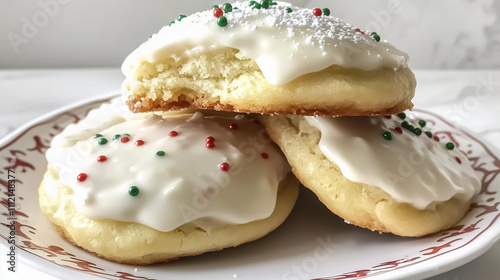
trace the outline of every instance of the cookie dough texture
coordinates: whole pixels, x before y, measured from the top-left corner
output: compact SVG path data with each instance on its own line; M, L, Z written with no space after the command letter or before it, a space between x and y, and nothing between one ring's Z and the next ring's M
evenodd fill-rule
M140 224L116 221L107 219L91 219L78 212L72 200L72 189L59 181L57 169L48 168L43 180L39 189L39 203L42 211L60 234L72 243L100 257L120 263L135 265L145 265L160 262L164 262L186 256L192 256L229 247L233 247L262 237L278 227L286 218L291 211L298 195L298 182L291 173L281 183L281 187L278 193L276 208L270 217L245 224L219 226L208 232L188 224L169 232L162 232Z
M436 205L435 209L419 210L408 204L395 201L391 196L378 187L351 181L345 178L337 165L326 158L319 148L319 143L321 135L319 130L309 125L303 116L272 116L264 115L258 118L265 126L271 138L280 146L291 166L293 172L304 186L312 190L318 197L321 202L337 215L355 225L375 231L392 233L397 235L415 237L429 234L444 230L452 226L462 218L468 210L470 202L462 202L454 198Z
M350 69L334 65L318 72L306 74L282 86L273 85L266 80L256 63L251 59L241 56L238 50L230 48L222 48L182 57L177 60L166 58L155 63L143 62L133 67L132 73L123 83L123 90L129 94L127 103L133 112L159 111L186 108L209 109L257 113L301 115L383 115L397 113L413 107L411 100L413 98L416 81L413 73L408 67L395 70L390 68L381 68L370 71Z

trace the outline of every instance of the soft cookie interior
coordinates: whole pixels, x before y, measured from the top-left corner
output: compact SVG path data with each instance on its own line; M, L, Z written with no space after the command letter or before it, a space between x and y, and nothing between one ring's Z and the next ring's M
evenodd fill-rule
M381 38L379 34L362 30L335 17L329 9L314 9L298 7L285 2L265 1L261 4L256 1L236 2L178 18L162 28L128 56L122 65L122 71L126 77L122 87L130 109L135 112L161 111L184 108L209 109L269 114L353 116L364 115L382 115L396 113L412 108L411 100L414 94L416 83L414 75L408 65L408 55Z
M368 71L343 67L334 65L318 72L306 74L284 85L274 85L268 82L255 62L241 55L237 49L223 48L188 56L184 56L177 60L170 58L155 63L143 62L134 69L133 73L123 84L124 91L129 92L127 103L133 112L162 111L185 108L210 109L243 112L278 114L321 115L383 115L397 113L413 107L411 100L414 94L415 82L414 74L408 67L398 69L384 68Z

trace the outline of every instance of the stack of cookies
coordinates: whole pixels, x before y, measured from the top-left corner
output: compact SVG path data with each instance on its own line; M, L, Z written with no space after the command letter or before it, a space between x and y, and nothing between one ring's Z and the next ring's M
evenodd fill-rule
M379 34L359 29L333 16L328 8L305 9L281 2L263 0L228 3L189 16L181 15L153 35L126 58L121 69L126 77L122 87L126 101L118 99L91 112L87 118L56 136L47 155L49 167L40 189L40 203L42 210L61 235L90 252L116 262L134 264L149 264L231 247L260 238L279 226L291 211L298 194L298 182L313 191L327 208L351 224L375 231L417 237L449 228L462 218L468 209L472 196L479 191L479 182L466 157L452 145L435 141L424 120L418 120L403 111L411 109L416 83L415 78L408 66L408 56L383 40Z

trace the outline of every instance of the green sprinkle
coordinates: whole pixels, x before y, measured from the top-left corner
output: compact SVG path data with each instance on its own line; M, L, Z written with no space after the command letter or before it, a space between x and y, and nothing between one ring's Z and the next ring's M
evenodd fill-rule
M380 37L378 34L373 34L372 37L377 41L375 42L379 42L381 38Z
M423 128L424 126L425 128L426 122L425 120L419 120L418 123L420 126L421 127Z
M222 10L227 13L232 11L233 8L231 4L230 3L226 3L222 6Z
M412 125L408 125L407 130L408 128L408 130L413 132L415 129L416 128Z
M384 132L383 135L384 139L388 140L386 141L391 141L392 139L392 134L389 132Z
M289 7L287 7L286 11L288 12L286 13L291 13L292 11L293 10Z
M425 134L430 138L432 138L433 134L432 136L432 132L428 131L426 131Z
M406 121L403 121L401 125L403 128L408 129L409 125L410 124Z
M149 41L152 37L152 35L148 37L148 39Z
M99 138L104 136L101 134L97 134L93 137L95 138Z
M217 19L217 24L221 27L225 27L227 24L227 18L224 16L222 16Z
M170 26L174 24L175 22L176 21L171 21L169 25Z
M219 6L217 5L213 5L212 8L212 10L219 8Z
M398 116L398 117L403 120L406 118L406 114L403 112L396 115Z
M104 145L108 143L108 140L105 138L99 138L98 143L100 145Z
M446 143L446 148L449 150L453 150L455 147L454 143L450 142Z
M126 133L124 134L123 135L123 136L130 137L130 134Z
M184 18L186 18L186 15L180 14L177 19L179 21L180 21Z
M156 155L162 157L160 156L165 156L165 152L163 151L158 151L156 154Z
M267 9L268 9L270 5L270 1L268 0L262 0L261 3L262 8Z
M113 140L115 140L121 137L121 135L120 134L116 134L115 136L114 134Z
M258 3L255 1L250 1L249 6L253 6L254 5Z
M415 128L413 131L414 134L418 136L420 136L422 134L422 130L419 128Z
M329 16L330 14L330 10L328 8L324 8L323 10L322 8L322 11L325 16Z
M136 186L131 186L128 191L129 195L133 196L137 196L139 193L139 188Z

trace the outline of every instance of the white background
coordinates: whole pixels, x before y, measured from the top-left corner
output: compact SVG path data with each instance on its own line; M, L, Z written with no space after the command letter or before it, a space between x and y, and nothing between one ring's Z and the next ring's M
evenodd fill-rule
M118 67L127 54L154 33L181 13L188 14L201 10L209 9L213 4L222 4L218 1L206 0L188 0L182 1L160 0L136 1L128 0L40 0L36 1L0 0L0 68L89 67ZM386 1L326 0L290 0L296 4L308 7L329 7L334 15L362 29L376 31L384 38L411 55L410 66L415 69L475 69L496 68L500 67L500 1L490 0L390 0Z

